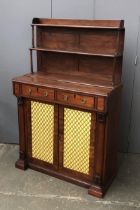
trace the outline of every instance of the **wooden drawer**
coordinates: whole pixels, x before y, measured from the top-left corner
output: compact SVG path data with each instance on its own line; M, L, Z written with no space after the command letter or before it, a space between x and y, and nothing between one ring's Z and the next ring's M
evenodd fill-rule
M61 91L60 93L58 90L57 95L57 100L61 102L63 102L67 104L81 106L79 107L83 106L81 107L93 108L94 106L94 97L90 96L88 96L77 94L70 93Z
M34 86L26 85L22 85L22 95L28 97L33 97L45 100L54 100L54 90L47 88L42 88Z
M59 92L58 90L56 97L57 101L64 102L68 104L73 104L74 103L75 95L72 93L65 92L61 91Z
M75 104L78 105L83 106L89 108L94 108L94 97L90 96L80 95L76 94L75 99Z

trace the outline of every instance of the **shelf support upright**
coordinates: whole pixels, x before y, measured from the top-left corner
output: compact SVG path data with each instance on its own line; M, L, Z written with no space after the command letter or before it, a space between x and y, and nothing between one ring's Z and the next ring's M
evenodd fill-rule
M32 75L34 73L33 70L33 60L32 49L30 49L30 59L31 71Z
M35 46L34 33L34 25L32 25L32 48L36 47Z
M31 70L32 75L33 73L33 53L31 48L30 51L30 60ZM32 27L32 47L34 50L35 46L34 33L34 25L30 26Z

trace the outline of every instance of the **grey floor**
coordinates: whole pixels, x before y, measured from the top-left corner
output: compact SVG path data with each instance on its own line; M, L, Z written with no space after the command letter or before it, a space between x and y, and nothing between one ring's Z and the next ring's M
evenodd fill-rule
M105 199L98 199L88 195L87 193L87 189L82 188L77 186L46 175L29 169L25 171L20 170L15 168L14 164L18 157L18 146L12 145L8 145L0 144L0 210L129 210L140 209L140 155L120 155L120 165L118 175L104 198Z

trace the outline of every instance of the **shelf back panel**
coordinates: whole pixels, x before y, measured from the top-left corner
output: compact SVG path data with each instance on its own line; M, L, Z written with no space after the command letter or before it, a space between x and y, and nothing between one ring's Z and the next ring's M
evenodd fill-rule
M104 29L105 30L93 29L77 29L57 28L53 28L45 27L47 28L37 27L37 47L39 48L57 50L64 50L85 53L101 54L106 55L114 55L121 54L123 50L123 47L120 40L119 39L119 35L122 36L123 31Z
M99 81L102 76L105 76L109 83L111 84L114 82L115 84L119 83L120 79L121 68L122 58L120 57L116 58L116 61L112 58L108 57L90 56L84 56L86 55L81 56L77 55L69 54L46 52L37 52L38 56L38 71L46 73L58 73L70 75L80 75L87 76L90 78L94 78L98 76ZM115 72L115 76L113 78L113 71Z

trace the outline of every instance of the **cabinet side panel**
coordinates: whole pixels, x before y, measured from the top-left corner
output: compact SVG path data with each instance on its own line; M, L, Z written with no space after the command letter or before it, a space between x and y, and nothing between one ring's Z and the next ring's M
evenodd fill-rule
M121 57L120 57L114 60L114 82L113 80L114 84L119 84L121 82L122 68L122 62L123 58Z
M108 116L107 120L106 139L106 144L105 148L106 154L105 153L104 172L104 183L109 182L109 180L116 175L117 169L117 156L119 139L120 135L119 134L120 113L121 105L121 87L118 87L109 98L108 101Z

